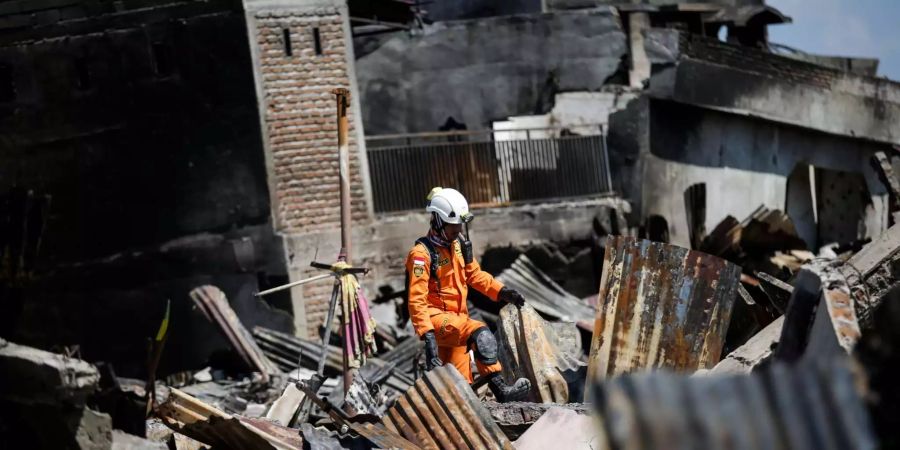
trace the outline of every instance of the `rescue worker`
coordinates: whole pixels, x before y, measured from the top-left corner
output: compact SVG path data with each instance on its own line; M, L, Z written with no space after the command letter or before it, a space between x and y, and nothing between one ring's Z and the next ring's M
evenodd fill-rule
M468 351L472 350L476 360L476 366L480 375L489 377L489 387L499 402L524 399L530 388L530 382L523 378L508 386L501 374L501 365L498 359L498 343L486 325L469 317L466 300L469 287L473 288L495 301L503 301L521 307L525 299L516 291L505 287L488 273L482 270L473 257L471 242L461 232L463 226L473 219L463 195L454 189L434 188L429 195L426 211L431 213L430 230L426 236L417 240L406 261L408 280L408 308L416 333L425 343L426 371L449 362L472 384L473 380Z

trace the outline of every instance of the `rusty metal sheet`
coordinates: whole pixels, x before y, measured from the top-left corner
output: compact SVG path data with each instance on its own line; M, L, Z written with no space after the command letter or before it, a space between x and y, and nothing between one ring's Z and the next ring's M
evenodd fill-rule
M427 372L424 378L418 380L396 403L387 413L383 419L386 429L399 433L420 447L431 449L513 449L512 444L496 424L487 410L466 381L453 366L447 365Z
M612 448L637 450L648 449L781 449L785 450L842 449L876 449L876 439L863 398L865 394L847 356L843 358L814 364L776 365L749 375L713 376L688 376L659 372L626 375L606 380L592 389L594 403Z
M224 293L219 288L209 285L194 288L189 295L196 305L208 320L216 324L235 350L250 367L260 372L264 383L268 383L270 374L280 374L281 372L277 366L269 360L259 347L248 330L243 325L230 305Z
M719 360L740 278L740 267L714 256L671 245L621 236L608 238L598 300L601 306L596 317L589 361L588 380L649 368L668 368L686 371L712 368Z
M348 423L349 427L358 434L369 440L379 448L389 449L416 450L420 448L411 442L401 437L399 433L387 429L383 424L371 423Z
M569 402L569 393L568 384L563 374L576 372L586 364L580 360L582 354L580 334L574 323L568 322L551 323L543 319L530 305L519 308L513 305L507 305L501 309L497 337L500 344L500 359L504 368L504 375L511 381L523 377L529 379L532 385L528 400L541 403L557 403L564 404Z

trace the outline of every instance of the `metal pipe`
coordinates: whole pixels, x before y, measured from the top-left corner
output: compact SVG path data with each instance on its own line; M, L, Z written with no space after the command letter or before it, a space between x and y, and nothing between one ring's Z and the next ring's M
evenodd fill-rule
M350 235L351 229L350 167L348 137L348 120L347 116L350 94L346 88L337 88L331 92L336 95L339 162L340 193L341 239L341 251L338 259L350 263L351 239Z
M324 330L322 351L319 357L317 369L317 374L323 377L324 373L325 364L328 354L329 344L331 333L332 324L336 313L337 300L340 295L340 280L336 279L334 282L334 286L330 302ZM346 374L346 360L343 368Z
M301 285L320 280L328 278L333 276L332 274L326 273L293 282L273 288L254 294L255 296L259 297Z

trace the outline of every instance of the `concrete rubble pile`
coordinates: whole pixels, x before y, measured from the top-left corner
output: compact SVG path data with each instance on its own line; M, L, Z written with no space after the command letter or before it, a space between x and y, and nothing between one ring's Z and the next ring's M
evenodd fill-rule
M539 449L900 449L900 178L900 84L881 75L878 59L810 54L770 41L770 27L794 20L763 0L348 1L344 0L0 0L0 449L14 449Z
M219 288L204 285L189 292L198 311L225 336L240 370L209 367L185 377L166 376L155 383L116 376L112 367L0 340L1 443L10 448L172 448L176 449L425 448L648 448L766 448L874 448L885 441L885 430L897 424L884 412L899 395L894 382L900 319L900 278L896 269L900 254L900 226L893 227L873 241L840 255L823 251L816 257L790 250L796 243L790 224L781 213L761 208L741 224L730 219L698 241L699 251L630 236L606 236L598 296L595 305L570 295L523 253L499 277L527 295L526 305L502 307L494 320L505 379L527 378L533 385L526 402L496 403L480 378L471 387L452 365L424 371L421 341L407 334L386 345L360 368L345 396L339 336L323 343L259 326L247 329ZM728 329L750 317L759 329L747 337ZM765 302L776 317L763 325L756 307ZM320 384L314 383L320 363L324 369Z

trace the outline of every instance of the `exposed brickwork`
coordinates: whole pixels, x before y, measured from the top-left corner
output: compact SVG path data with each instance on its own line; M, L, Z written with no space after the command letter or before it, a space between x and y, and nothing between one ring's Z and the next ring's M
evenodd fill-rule
M332 282L322 281L307 284L303 286L303 297L305 305L307 328L307 336L312 337L318 336L319 329L326 319L329 302L333 286ZM302 278L306 278L321 274L321 271L313 268L304 269Z
M350 84L342 16L337 8L319 8L308 12L262 12L256 14L257 37L259 49L267 131L274 164L275 190L274 195L280 232L302 233L333 228L339 224L339 172L337 148L334 87L349 88ZM350 111L351 192L354 221L367 218L367 207L360 173L355 130L357 120ZM314 41L314 31L318 28L322 53L317 56ZM286 54L283 30L289 30L291 55Z
M302 10L256 12L255 17L268 142L273 161L270 177L274 177L273 207L276 211L278 231L288 234L304 234L334 230L340 225L339 167L337 143L336 104L333 88L351 88L348 66L348 55L341 11L335 7L318 7ZM356 118L351 107L348 114L350 155L352 212L354 221L363 221L369 217L360 169L356 136ZM297 331L315 337L326 316L332 285L327 282L304 285L302 298L305 307L307 329ZM302 277L317 275L321 271L305 268ZM321 54L317 54L314 34L317 28ZM288 56L284 35L286 29L289 33L290 52ZM321 255L319 259L326 260L337 255ZM357 102L358 98L351 97L351 102ZM303 255L304 262L310 256Z
M683 53L688 57L735 68L768 77L825 88L829 88L835 79L843 75L840 71L830 68L809 63L766 52L760 49L732 45L707 37L681 33L680 42Z

